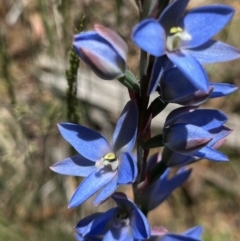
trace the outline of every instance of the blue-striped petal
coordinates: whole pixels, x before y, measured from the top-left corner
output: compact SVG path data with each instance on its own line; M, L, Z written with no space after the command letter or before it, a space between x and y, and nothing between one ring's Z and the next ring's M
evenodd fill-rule
M100 169L92 173L87 177L84 179L75 192L72 197L69 203L69 208L73 208L78 206L88 199L89 198L103 187L113 179L116 174L116 172L108 171Z
M83 126L70 123L62 123L58 125L60 133L75 149L77 151L84 157L92 161L96 161L102 158L103 156L112 151L112 150L107 140L100 134L99 133L88 128Z
M205 43L215 35L222 29L224 28L226 24L230 21L233 16L235 10L231 7L226 5L216 4L212 4L214 5L209 5L196 8L189 11L185 15L179 25L191 36L191 40L185 43L185 48L192 48L197 47Z
M166 37L165 32L161 25L154 19L146 19L141 22L134 27L132 34L132 38L135 44L140 48L152 55L158 57L158 56L162 56L165 52L165 47Z
M200 46L195 48L191 48L187 50L190 54L196 58L201 64L207 64L211 63L224 62L234 60L240 58L240 50L236 48L222 42L213 40L209 40L204 44Z
M114 152L130 152L134 146L136 138L138 122L138 109L136 103L132 100L125 105L125 106L119 118L114 131L113 136L113 146Z
M129 184L134 182L136 178L137 174L137 167L136 162L133 158L130 153L122 153L120 157L119 158L118 177L118 181L117 179L118 184Z
M51 170L57 173L65 175L77 176L84 177L88 176L91 173L96 170L95 163L89 160L78 154L77 155L67 158L61 161L56 163L50 167Z
M208 82L208 78L204 69L198 61L190 54L186 52L175 51L173 52L167 52L167 56L185 76L192 84L196 88L206 93L208 92L209 83Z

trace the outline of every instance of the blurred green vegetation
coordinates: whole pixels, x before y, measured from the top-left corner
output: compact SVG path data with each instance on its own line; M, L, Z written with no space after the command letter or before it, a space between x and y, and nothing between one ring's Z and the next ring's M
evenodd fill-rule
M128 63L133 72L137 74L139 54L138 50L131 41L130 36L131 30L138 20L138 13L134 1L120 0L115 1L83 0L78 1L68 0L57 1L37 0L30 1L26 0L3 0L0 5L0 136L0 241L25 240L33 241L56 240L74 240L74 226L79 219L97 209L92 207L89 201L81 209L67 210L67 203L80 180L74 178L58 175L49 170L49 166L69 155L70 148L60 136L56 127L56 123L67 120L67 99L66 94L46 87L38 78L43 69L39 64L38 59L44 56L65 61L68 69L68 52L71 48L72 35L83 13L86 17L86 29L92 29L94 23L100 23L117 30L129 45ZM165 226L170 232L181 232L189 227L201 224L205 227L204 240L209 241L231 241L240 240L240 196L232 191L233 186L240 185L240 175L239 150L234 150L224 147L224 151L229 154L231 162L224 164L215 164L203 161L195 165L196 173L183 188L178 190L162 205L150 215L151 224ZM215 81L232 83L240 86L239 61L235 61L225 64L211 65L207 67L211 79ZM236 0L230 3L237 8L237 13L233 22L217 37L239 48L240 3ZM232 113L240 114L239 91L230 97L215 101L208 102L206 105ZM79 101L78 107L81 118L81 123L108 132L103 126L96 125L95 121L87 111L93 107ZM214 173L228 181L229 185L225 186L216 179L211 178ZM57 70L49 68L44 70L56 74ZM108 203L99 208L107 209ZM114 121L108 120L111 127ZM207 170L210 170L207 177Z

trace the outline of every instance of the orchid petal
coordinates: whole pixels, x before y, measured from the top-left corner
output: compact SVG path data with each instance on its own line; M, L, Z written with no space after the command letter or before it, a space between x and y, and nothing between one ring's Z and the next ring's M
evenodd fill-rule
M79 228L84 225L84 219L80 220L76 227L77 231L84 231L81 235L85 237L95 235L104 235L107 231L109 228L109 224L119 210L119 208L118 207L114 207L103 213L100 214L102 215L97 215L92 221L87 224L84 230Z
M160 16L158 20L159 22L164 28L167 34L170 31L171 27L178 26L178 22L182 16L189 2L189 0L174 0L166 7Z
M109 172L102 169L101 169L92 173L87 177L83 180L83 181L79 186L73 195L69 203L69 208L73 208L78 206L85 201L99 190L113 179L116 174L116 170L115 172Z
M165 62L166 57L165 56L161 56L156 58L155 59L151 76L149 83L148 90L148 92L147 92L149 95L155 91L157 87L162 76L164 70L164 66L166 61Z
M111 45L110 43L93 31L89 33L83 33L76 35L73 44L75 50L80 57L95 73L97 75L102 79L111 80L115 78L123 76L126 69L126 64L125 60L121 57Z
M91 173L96 170L95 163L89 160L78 154L77 155L67 158L61 161L56 163L50 167L51 170L57 173L65 175L79 176L84 177L88 176Z
M107 198L111 196L118 187L118 183L117 174L107 185L103 187L101 191L97 196L94 201L94 205L97 206L104 202Z
M171 103L175 103L183 105L199 105L205 101L209 98L210 94L213 90L213 87L209 87L208 92L206 93L196 89L188 79L175 67L170 69L166 71L161 79L160 83L161 95L164 101L170 102Z
M212 146L211 147L215 145L216 143L222 139L224 139L233 131L227 127L223 126L218 127L220 128L216 128L210 131L208 131L212 134L215 134L212 136L214 136L212 140L208 143L208 146Z
M120 157L119 158L120 163L118 169L118 181L117 179L118 184L128 184L133 183L136 178L137 172L137 167L136 162L133 158L129 153L122 153Z
M125 106L119 118L114 131L113 136L113 148L115 152L127 152L131 151L134 146L136 138L138 121L138 110L135 102L133 101L129 101Z
M103 239L103 241L134 241L134 238L132 233L132 229L128 226L123 227L119 228L114 228L114 227L109 230L106 234Z
M187 112L180 115L174 119L171 120L171 125L179 123L185 123L194 125L199 126L205 129L205 130L209 130L222 126L227 120L227 116L225 115L221 112L217 110L211 109L199 109L188 113ZM180 109L179 107L179 111L180 113Z
M195 161L194 157L193 157L189 155L184 155L173 151L166 147L165 146L163 152L162 157L162 161L165 162L168 167L173 167L184 166L189 164Z
M182 115L193 112L193 111L198 108L194 106L189 106L185 107L182 107L175 109L169 113L165 121L164 127L166 127L175 123L176 120Z
M113 47L119 54L122 58L123 59L126 61L126 58L128 50L127 44L125 42L120 36L109 28L103 26L95 23L94 28L99 35L110 43Z
M180 26L191 36L191 40L185 43L184 47L188 48L192 48L197 47L205 43L215 35L222 29L224 28L226 24L230 21L234 13L234 9L230 6L218 4L212 4L214 5L203 6L193 9L187 12L180 23Z
M195 48L191 48L187 50L190 54L196 58L201 64L205 64L221 62L229 61L234 60L240 58L240 50L222 42L213 40L210 40L204 44L200 46Z
M102 158L103 156L112 151L110 146L107 140L100 134L86 127L79 125L68 123L62 123L58 125L60 133L64 138L66 140L84 157L92 161L96 161Z
M184 123L190 124L193 125L198 126L208 131L219 127L226 123L227 119L228 119L226 115L221 112L217 110L211 109L199 109L192 112L184 114L174 119L171 124Z
M204 147L193 155L201 158L204 158L212 161L221 162L225 162L229 160L227 156L220 152L208 146L206 146Z
M91 69L99 78L106 80L111 80L119 78L123 76L126 70L126 62L122 59L117 56L117 55L113 56L104 56L108 58L110 59L105 59L103 55L97 55L96 52L92 52L95 50L89 50L85 48L82 47L78 49L81 54L82 59ZM109 51L105 50L106 53L110 53ZM118 59L114 64L114 60L117 59L118 57Z
M170 169L167 169L167 170L147 191L149 199L148 210L149 211L155 208L168 198L171 193L177 188L181 186L188 178L190 176L191 170L184 171L180 171L182 172L176 174L173 178L169 179L168 178L168 174Z
M82 235L86 233L90 230L89 223L91 227L92 225L92 223L97 217L102 216L103 213L97 212L99 213L94 213L80 220L76 226L76 230Z
M207 131L200 127L194 125L182 123L178 123L180 124L175 124L168 129L164 129L164 139L163 141L166 146L170 149L177 152L190 155L192 153L194 153L209 143L212 139L212 135Z
M210 94L210 98L215 98L225 96L230 94L234 92L238 89L238 87L234 85L226 83L209 83L211 84L209 85L214 87L214 89L211 95Z
M208 91L209 84L208 83L208 78L204 69L198 61L190 54L189 55L186 51L184 52L177 51L173 52L167 52L168 57L184 75L192 84L194 87L202 91L207 93Z
M132 38L136 45L145 51L152 55L157 57L163 55L165 52L165 47L166 37L164 29L161 26L155 19L146 19L141 22L134 27L132 34Z
M132 210L131 223L133 231L133 234L134 238L139 239L146 239L150 237L151 232L149 224L147 219L143 213L134 205L136 207Z

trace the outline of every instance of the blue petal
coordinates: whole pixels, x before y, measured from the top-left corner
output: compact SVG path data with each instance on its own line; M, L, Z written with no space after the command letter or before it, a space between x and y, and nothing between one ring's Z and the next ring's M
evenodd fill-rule
M163 73L166 60L165 61L166 57L164 56L160 56L162 57L155 58L155 59L152 71L151 77L149 83L148 90L147 92L149 95L155 91L158 85Z
M201 150L200 150L194 154L194 155L198 157L203 158L214 161L219 162L225 162L229 160L227 156L220 152L208 146L203 147Z
M150 234L150 227L147 219L144 215L132 201L128 199L126 195L123 193L116 193L112 195L112 197L117 204L122 210L126 210L129 214L130 212L130 222L132 227L134 239L144 239L149 238Z
M217 110L211 109L197 109L197 110L182 115L177 118L174 119L171 124L183 123L187 123L193 125L195 125L209 131L209 130L217 128L222 126L227 120L227 116L225 115L221 112Z
M110 43L113 47L118 53L122 58L123 59L126 61L126 58L128 50L127 44L125 42L117 33L110 29L101 25L95 23L94 28L99 35L103 38L109 43Z
M132 38L136 45L140 48L152 55L157 57L163 55L165 52L165 47L166 37L164 29L161 26L155 19L146 19L141 22L134 27L132 34Z
M160 84L161 95L163 99L167 102L180 104L183 105L199 105L205 101L209 98L210 94L213 90L213 87L209 87L209 89L207 93L201 91L196 89L186 77L175 67L170 69L166 71L161 79Z
M205 71L201 65L192 55L187 53L188 52L180 52L174 51L176 52L167 52L167 55L169 58L176 66L185 76L193 85L196 88L202 91L207 93L208 91L209 84L208 83L208 79Z
M135 144L138 122L138 109L136 103L133 101L129 101L125 106L120 116L116 125L115 130L113 134L113 146L114 152L130 152L133 148Z
M117 174L107 185L103 187L101 191L94 200L94 205L97 206L104 202L105 200L113 194L118 187L117 176Z
M193 56L202 64L207 64L212 63L229 61L240 58L240 50L237 49L229 45L222 42L213 40L209 40L209 41L202 45L196 48L188 49L188 52Z
M56 163L52 166L51 165L50 169L57 173L63 174L64 175L68 175L85 177L87 176L95 170L96 170L95 163L89 160L78 154L77 155L67 158L61 161Z
M182 123L179 123L174 125L167 129L164 129L163 136L163 143L170 149L177 152L190 155L190 154L194 153L206 145L211 141L212 137L212 135L207 131L200 127L198 127L194 125Z
M189 106L187 107L182 107L175 109L169 113L165 121L164 126L165 127L169 126L175 123L176 120L178 120L178 118L182 115L189 113L195 110L196 109L198 108L194 106Z
M150 227L147 219L143 213L138 209L136 205L133 205L136 207L132 210L131 219L131 223L133 231L133 235L135 239L146 239L150 237L150 233L151 233Z
M162 157L162 161L164 161L167 165L169 167L184 166L189 164L193 162L195 162L195 158L190 155L184 155L173 151L166 147L165 146L163 152Z
M99 190L113 179L116 174L116 170L115 172L111 172L101 169L92 173L87 177L83 180L83 181L79 186L73 195L69 203L69 208L73 208L78 206L88 199L89 198Z
M203 230L202 226L197 226L192 228L191 228L184 232L183 235L191 237L196 239L200 239L201 235L203 231Z
M133 231L133 235L135 239L146 239L150 237L151 231L147 218L144 215L136 206L132 211L131 215L131 223Z
M83 126L69 123L62 123L58 125L60 133L64 138L66 140L83 156L87 159L88 159L92 161L96 161L102 158L103 156L112 151L108 142L101 134Z
M119 158L120 163L118 169L118 181L117 179L118 184L128 184L133 183L136 178L137 174L137 167L136 162L133 158L130 153L122 153L120 157Z
M106 212L96 216L93 220L87 223L85 220L87 218L80 220L76 227L76 230L80 232L84 237L89 236L98 235L102 235L106 234L109 229L109 225L111 225L112 221L115 216L118 211L119 213L119 208L117 207L109 209L107 212ZM82 226L83 228L86 222L86 224L85 229L82 228ZM94 215L89 215L92 216Z
M221 127L213 129L214 130L208 131L214 136L212 140L208 143L208 146L213 147L218 141L223 139L227 137L232 131L232 130L227 127L223 126L221 126Z
M186 7L188 4L189 0L174 0L166 7L160 16L158 20L159 22L164 28L167 34L170 30L173 26L174 27L178 26L178 22L182 16L184 12Z
M209 85L214 87L214 89L211 95L210 94L210 98L215 98L225 96L230 94L234 92L238 89L238 87L234 85L226 83L209 83L211 84Z
M82 33L75 36L73 46L76 52L79 56L100 78L110 80L123 75L123 72L125 72L126 66L126 62L112 46L111 44L95 32L90 32Z
M234 13L234 9L226 5L216 4L215 5L211 5L199 7L191 10L185 15L180 24L183 29L190 34L192 39L185 44L185 48L192 48L197 47L205 43L220 31L231 19Z
M148 211L149 211L155 208L168 198L171 193L177 188L181 186L188 178L191 172L191 170L183 171L179 173L178 173L173 177L174 178L168 179L168 174L170 169L167 169L163 175L151 186L149 190L146 190L148 194L149 199Z
M86 48L81 47L80 49L79 47L79 52L81 52L81 58L91 69L99 78L106 80L112 80L124 76L124 74L126 70L126 63L121 57L116 54L115 56L109 56L110 50L109 53L106 49L107 56L106 54L105 58L101 55L98 55L94 52L93 51Z
M132 229L128 226L124 226L120 228L111 228L111 230L109 230L105 236L104 235L103 241L134 241L134 238L132 233Z
M103 213L101 213L97 212L99 213L94 213L80 220L76 226L76 230L82 235L85 233L89 232L89 223L90 225L91 226L94 219L100 216L102 216Z

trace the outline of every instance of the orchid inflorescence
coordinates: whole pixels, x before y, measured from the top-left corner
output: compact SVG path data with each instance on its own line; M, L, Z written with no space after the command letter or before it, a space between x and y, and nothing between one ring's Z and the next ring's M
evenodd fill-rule
M204 158L216 162L227 162L229 157L217 150L224 142L231 131L225 124L228 118L222 112L212 109L199 109L199 105L211 98L217 98L228 95L236 91L237 87L226 83L211 83L202 64L230 61L240 57L240 51L232 46L212 39L233 17L234 9L226 5L218 4L203 6L189 10L185 10L190 0L180 0L166 1L166 6L162 9L157 1L143 1L137 1L142 16L146 16L133 29L131 37L134 43L144 52L148 53L146 71L141 70L139 80L127 68L126 63L128 48L123 39L111 29L96 24L93 31L82 32L74 36L73 46L77 54L100 79L110 80L117 79L128 88L130 99L125 106L118 120L110 142L99 133L84 126L70 123L62 123L58 125L60 133L78 153L55 164L50 168L55 172L66 175L85 177L73 195L69 203L69 208L77 207L95 194L94 205L97 206L111 198L117 203L115 207L103 213L95 213L80 220L76 226L76 240L99 240L110 241L119 240L126 241L149 240L174 241L194 241L201 240L202 227L198 226L190 229L181 234L174 234L162 227L150 227L147 218L147 213L155 208L168 198L171 193L185 182L191 174L191 170L185 165L196 162ZM176 103L183 106L172 111L167 117L161 133L151 138L151 121L157 115L170 103ZM133 185L134 201L128 198L124 193L116 192L118 186L127 184ZM162 154L156 153L148 157L149 150L153 147L164 146ZM171 167L180 167L178 172L170 178L169 174ZM150 105L149 96L155 92L159 95ZM136 143L137 154L132 153Z

